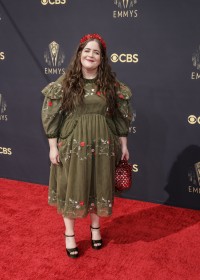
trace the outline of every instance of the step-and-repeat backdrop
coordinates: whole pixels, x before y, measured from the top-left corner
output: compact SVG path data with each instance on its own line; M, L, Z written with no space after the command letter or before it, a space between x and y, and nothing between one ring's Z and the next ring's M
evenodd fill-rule
M194 0L69 0L0 0L0 177L38 183L47 185L49 173L48 144L42 128L40 113L43 100L41 89L48 83L57 79L65 70L82 36L89 33L98 33L102 35L107 44L110 63L118 78L129 86L133 93L133 105L135 120L131 125L128 143L131 156L130 160L132 164L133 182L132 188L121 196L128 198L186 207L200 209L200 31L200 0Z

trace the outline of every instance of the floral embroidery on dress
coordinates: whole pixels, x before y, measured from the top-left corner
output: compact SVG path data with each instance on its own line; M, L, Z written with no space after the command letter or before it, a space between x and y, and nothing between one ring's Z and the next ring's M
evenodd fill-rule
M58 145L58 147L61 147L63 143L61 142L59 142Z
M101 199L101 201L97 201L97 209L99 209L98 213L100 213L98 214L102 216L106 216L110 214L111 214L112 210L112 204L111 200L107 199L106 200L103 196Z
M94 95L94 89L93 89L90 91L85 90L85 94L84 97L86 97Z
M123 96L125 95L120 94L117 96L122 99L126 98Z
M93 85L93 87L90 86L93 84L88 83L87 85L86 83L84 90L85 92L84 97L92 96L92 95L96 94L96 88L97 90L96 85Z
M95 95L101 96L107 94L104 92L100 91L96 91L96 89L94 88L85 88L85 92L84 97L86 97L90 96Z
M74 199L70 198L67 200L62 200L57 197L57 193L55 191L51 190L49 192L48 200L49 204L55 204L59 205L58 210L60 212L64 215L65 215L72 218L77 217L81 217L85 216L89 213L98 213L104 216L110 215L112 212L112 201L103 197L102 196L101 200L96 200L96 198L90 196L89 199L89 203L88 207L87 204L82 200L83 201L78 201Z
M50 100L48 103L48 106L52 106L53 104Z
M92 143L87 143L83 141L79 142L76 138L72 140L72 144L71 146L71 141L66 143L67 147L67 152L62 154L62 157L63 155L65 161L69 160L74 153L78 157L80 161L81 160L87 160L87 159L97 155L115 156L114 146L114 142L112 144L110 139L105 139L99 138L101 139L93 139ZM60 144L59 147L61 147Z
M102 209L103 208L112 207L112 205L111 201L106 199L103 197L102 196L101 201L98 201L97 204L101 204Z
M131 119L132 118L132 114L129 107L128 107L126 103L122 102L124 103L118 104L118 109L119 107L120 111L124 118L130 118Z

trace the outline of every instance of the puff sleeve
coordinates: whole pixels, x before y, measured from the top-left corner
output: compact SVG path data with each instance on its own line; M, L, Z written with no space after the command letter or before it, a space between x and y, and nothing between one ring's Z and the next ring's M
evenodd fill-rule
M45 97L44 100L42 108L42 115L41 113L43 127L46 135L49 138L55 138L59 137L60 125L61 127L63 117L63 113L61 108L62 98L62 86L61 82L63 78L62 75L58 80L47 85L42 91Z
M128 136L129 128L131 122L133 118L133 113L132 106L130 100L130 99L132 95L131 90L124 84L120 82L119 81L119 86L117 92L117 110L115 116L113 117L113 121L114 121L117 133L119 137L126 137Z

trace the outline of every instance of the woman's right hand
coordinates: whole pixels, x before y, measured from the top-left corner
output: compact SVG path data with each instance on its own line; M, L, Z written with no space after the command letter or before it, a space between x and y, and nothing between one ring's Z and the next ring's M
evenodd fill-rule
M58 149L55 145L54 147L50 147L50 151L49 155L51 163L57 165L59 165L60 161Z

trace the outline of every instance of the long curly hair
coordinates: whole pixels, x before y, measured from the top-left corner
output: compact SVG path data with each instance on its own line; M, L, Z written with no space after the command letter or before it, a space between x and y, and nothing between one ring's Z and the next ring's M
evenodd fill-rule
M85 42L80 44L77 49L67 69L62 83L63 89L62 109L69 112L74 110L77 105L83 105L84 95L85 94L84 89L85 84L84 79L82 72L81 57L81 53L84 48L88 42L92 41L96 41L99 45L101 53L101 62L98 68L97 75L95 83L97 87L97 91L105 92L106 101L109 109L110 114L114 114L117 106L116 101L116 92L118 83L116 80L116 73L112 72L111 67L109 64L107 55L106 50L102 45L100 41L96 39L90 39Z

